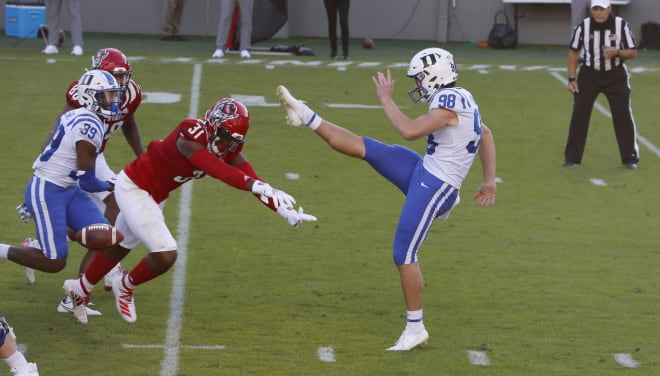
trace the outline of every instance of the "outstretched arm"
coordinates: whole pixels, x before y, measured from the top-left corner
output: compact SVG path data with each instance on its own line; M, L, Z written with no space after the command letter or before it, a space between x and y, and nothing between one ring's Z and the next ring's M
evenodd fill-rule
M494 204L497 190L495 181L496 175L496 154L494 140L493 136L489 128L484 124L482 124L482 138L479 149L479 155L482 166L483 176L483 182L478 189L475 195L475 199L480 206L490 206Z
M127 142L133 151L136 156L138 156L144 152L144 147L142 143L141 134L133 113L126 118L122 127L122 132Z

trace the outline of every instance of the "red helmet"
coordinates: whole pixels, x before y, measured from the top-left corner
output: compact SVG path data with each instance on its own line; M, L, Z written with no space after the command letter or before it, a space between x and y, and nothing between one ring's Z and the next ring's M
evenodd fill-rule
M92 57L92 69L101 69L113 74L123 89L128 85L131 76L132 70L126 56L120 50L113 48L104 48L97 51L96 55Z
M246 136L250 123L249 114L246 106L237 100L230 98L222 98L215 103L205 114L205 119L209 136L208 138L209 142L208 147L211 152L218 156L222 156L226 150L228 152L233 152L241 145L245 142Z

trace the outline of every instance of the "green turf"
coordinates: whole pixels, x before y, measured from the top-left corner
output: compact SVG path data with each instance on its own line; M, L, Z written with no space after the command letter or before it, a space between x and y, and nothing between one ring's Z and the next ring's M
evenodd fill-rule
M2 311L14 328L31 361L36 361L43 375L516 375L652 375L660 373L658 275L657 228L660 157L641 144L640 169L632 172L621 167L610 119L595 110L582 167L560 168L572 98L551 72L565 76L566 48L523 46L513 51L494 51L456 43L445 45L458 56L461 85L472 91L496 140L499 184L496 206L479 208L471 198L481 179L478 160L463 187L461 204L446 222L436 222L420 254L425 280L425 323L432 337L426 347L407 353L386 353L403 328L405 311L390 246L403 196L362 162L334 153L309 130L286 127L282 107L250 106L252 125L244 152L264 179L295 196L299 204L320 220L294 229L248 194L208 178L193 183L192 215L177 373L162 373L167 360L164 348L126 348L121 345L165 345L173 272L136 289L138 321L130 326L116 314L112 295L97 288L93 300L105 316L91 317L88 326L77 324L71 316L55 313L63 279L75 275L83 249L73 244L68 269L56 275L38 274L37 285L26 285L20 266L0 261ZM254 57L261 60L249 65L234 55L222 63L208 61L214 39L198 37L181 43L163 42L154 37L86 34L85 57L71 57L66 49L50 63L40 52L42 41L0 37L0 116L1 137L0 240L15 244L34 232L32 226L21 223L15 213L41 142L63 104L66 85L81 75L94 48L117 46L133 58L134 77L146 92L181 93L181 102L173 104L144 103L136 115L145 141L163 137L182 119L193 113L201 114L219 97L233 95L263 96L267 103L276 103L275 86L283 83L327 118L362 134L424 150L424 141L401 141L380 109L330 109L325 103L378 105L370 76L390 66L397 81L395 99L411 117L425 113L426 105L412 105L405 92L411 87L404 68L410 56L430 42L378 41L374 50L352 49L350 64L343 72L325 56L325 39L283 40L259 44L306 44L318 54L314 57ZM658 52L642 51L632 63L633 108L639 132L653 145L660 145L657 111ZM106 153L111 166L118 168L130 160L130 150L119 134L112 140ZM193 64L202 66L200 108L190 108ZM164 211L171 229L176 235L180 192L174 193ZM628 370L615 362L613 353L629 353L640 365ZM484 351L491 365L475 366L468 361L468 350ZM336 362L322 362L316 354L320 347L333 347ZM130 268L146 253L140 246L123 263ZM285 178L287 172L299 173L299 181ZM589 179L602 179L607 186L593 185ZM309 65L280 64L296 60ZM218 344L223 349L200 349Z

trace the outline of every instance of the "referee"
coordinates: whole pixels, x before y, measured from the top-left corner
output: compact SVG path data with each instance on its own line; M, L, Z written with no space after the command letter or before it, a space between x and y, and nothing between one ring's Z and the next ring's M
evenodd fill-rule
M596 97L601 93L605 95L609 103L621 160L627 169L637 169L639 157L636 128L630 103L630 92L629 75L624 61L636 57L637 53L635 40L627 21L611 14L610 0L591 0L590 12L591 16L575 26L570 43L568 58L568 90L573 93L574 101L565 150L563 167L578 166L582 160L588 132L590 118ZM577 66L581 62L579 73L576 78Z

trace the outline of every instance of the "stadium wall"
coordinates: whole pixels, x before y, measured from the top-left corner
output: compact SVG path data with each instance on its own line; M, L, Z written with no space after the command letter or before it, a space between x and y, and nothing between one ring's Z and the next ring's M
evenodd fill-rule
M476 42L486 40L496 11L505 9L513 23L514 6L497 0L351 0L350 16L351 38L371 37L377 39L430 40L440 42ZM160 34L164 0L83 0L81 4L84 30L88 32L103 32L129 34ZM570 31L570 4L519 4L518 9L519 42L524 44L559 45L567 43ZM327 31L326 18L322 0L288 0L288 22L275 34L274 38L299 37L326 37ZM216 0L188 0L185 6L180 32L185 35L213 36L216 32L218 9ZM632 0L629 5L614 7L614 12L630 21L637 39L641 39L641 25L646 21L660 21L660 0ZM1 19L5 21L5 6L0 8Z

